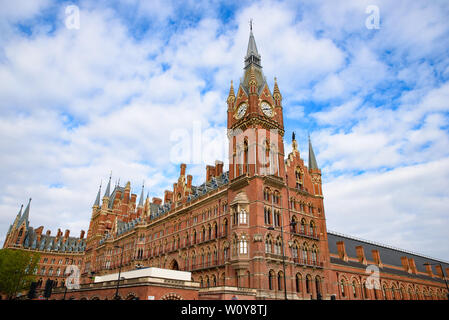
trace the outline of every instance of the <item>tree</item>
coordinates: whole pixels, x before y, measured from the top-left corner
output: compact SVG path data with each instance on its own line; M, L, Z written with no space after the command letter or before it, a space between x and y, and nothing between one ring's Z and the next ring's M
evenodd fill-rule
M40 258L40 254L21 250L9 249L0 249L0 292L7 295L9 299L15 298L18 292L29 289L31 282L35 280L35 272Z

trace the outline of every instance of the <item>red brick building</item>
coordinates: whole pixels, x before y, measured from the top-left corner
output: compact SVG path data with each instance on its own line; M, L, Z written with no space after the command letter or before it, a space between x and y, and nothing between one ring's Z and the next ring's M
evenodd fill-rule
M422 263L441 263L435 260L336 234L327 232L320 172L310 139L307 167L302 158L294 134L292 138L292 150L284 151L284 131L282 97L276 79L272 91L266 82L255 40L251 30L241 84L234 89L232 81L227 101L227 121L229 144L229 168L225 172L223 162L216 161L215 166L206 166L206 182L195 187L184 163L180 165L179 177L171 190L166 190L163 199L144 197L144 187L137 203L137 194L132 194L130 181L123 187L119 185L111 186L111 178L102 197L99 190L92 209L92 215L87 236L65 241L79 244L76 252L63 251L62 255L70 259L72 254L82 258L82 284L89 285L92 275L101 275L118 272L119 266L124 270L132 270L137 266L192 271L193 280L200 284L199 299L227 299L237 294L247 299L332 299L446 299L447 290L443 277L443 268L447 274L449 265L423 267ZM4 246L44 251L48 261L51 254L61 254L60 250L55 250L54 243L61 243L61 237L45 238L35 230L23 228L23 223L14 223L7 236ZM380 287L377 291L369 289L370 275L366 268L379 270ZM53 245L46 247L49 240ZM372 252L372 257L364 252Z

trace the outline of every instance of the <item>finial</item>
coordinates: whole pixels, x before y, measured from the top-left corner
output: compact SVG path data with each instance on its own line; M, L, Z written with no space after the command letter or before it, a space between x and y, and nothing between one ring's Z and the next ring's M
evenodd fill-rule
M250 22L250 30L252 33L252 23L253 21L251 17L249 24Z
M292 141L295 141L295 133L293 130L292 135Z

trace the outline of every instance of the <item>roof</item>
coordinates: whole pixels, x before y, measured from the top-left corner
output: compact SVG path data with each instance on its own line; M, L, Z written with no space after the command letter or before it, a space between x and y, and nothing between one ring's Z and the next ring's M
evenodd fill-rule
M367 260L372 260L372 250L378 250L382 264L394 266L403 268L402 267L401 257L405 256L408 258L413 258L415 262L417 270L420 272L426 272L425 263L441 263L444 270L449 267L449 263L433 258L399 249L365 240L359 239L331 231L328 231L328 243L330 254L338 254L337 245L337 241L344 241L346 253L350 258L357 258L356 249L357 246L363 246ZM382 268L388 271L383 272L397 273L398 270L387 268ZM434 274L437 274L434 264L432 266L432 270ZM412 275L416 277L424 277L421 275ZM411 275L404 271L404 274Z

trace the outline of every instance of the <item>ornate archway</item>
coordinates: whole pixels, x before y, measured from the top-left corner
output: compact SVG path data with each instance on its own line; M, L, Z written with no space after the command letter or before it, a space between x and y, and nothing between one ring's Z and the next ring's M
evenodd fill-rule
M179 270L179 266L177 261L174 258L169 265L169 269L174 270Z
M179 295L175 293L168 293L161 297L161 300L183 300L183 298Z

